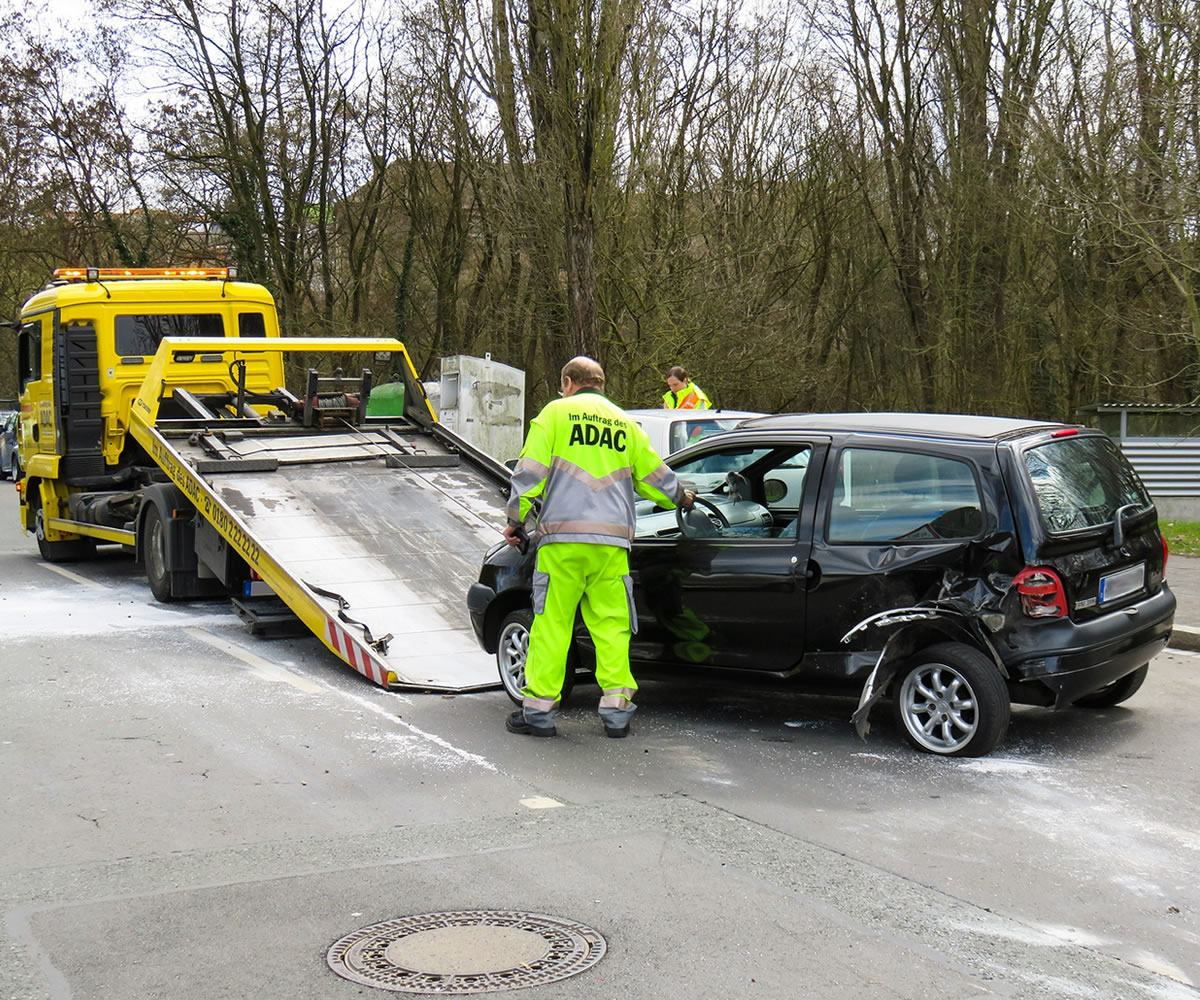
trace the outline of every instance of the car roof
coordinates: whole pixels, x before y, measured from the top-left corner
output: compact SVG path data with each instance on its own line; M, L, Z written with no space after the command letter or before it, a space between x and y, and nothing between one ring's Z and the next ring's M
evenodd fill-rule
M700 409L635 408L624 411L638 421L645 419L674 420L688 419L693 420L708 417L727 419L733 418L742 419L756 418L767 416L761 411L750 411L716 408Z
M1005 417L957 414L897 412L845 412L841 413L800 413L773 415L754 420L744 426L755 429L837 432L863 432L886 433L953 439L997 440L1073 426L1055 422Z

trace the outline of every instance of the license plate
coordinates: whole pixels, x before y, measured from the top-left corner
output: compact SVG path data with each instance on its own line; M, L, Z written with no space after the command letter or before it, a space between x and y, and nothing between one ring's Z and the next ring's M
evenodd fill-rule
M1119 571L1101 577L1099 587L1099 603L1103 605L1143 589L1145 578L1145 563L1143 562Z

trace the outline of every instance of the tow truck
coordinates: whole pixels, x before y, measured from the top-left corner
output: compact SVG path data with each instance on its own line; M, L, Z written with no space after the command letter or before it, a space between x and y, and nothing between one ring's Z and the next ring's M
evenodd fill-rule
M280 336L273 298L264 286L239 280L231 268L64 268L24 304L17 333L20 394L20 519L51 563L89 559L99 546L119 546L135 555L157 601L227 596L252 632L269 635L300 623L351 668L383 687L463 692L497 685L494 664L476 643L462 598L477 573L478 555L496 540L508 488L508 468L438 423L403 342L388 338L297 338ZM389 383L387 416L367 414L374 381L373 366L384 366L402 386Z

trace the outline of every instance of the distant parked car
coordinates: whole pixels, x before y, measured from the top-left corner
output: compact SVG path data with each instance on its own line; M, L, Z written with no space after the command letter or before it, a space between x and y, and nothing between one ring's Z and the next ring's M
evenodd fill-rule
M16 480L20 478L20 468L18 451L17 426L19 415L18 411L0 411L0 479L9 478Z
M1168 554L1152 499L1116 445L1100 431L1055 423L992 417L912 413L784 414L748 421L665 458L684 484L697 491L695 509L687 514L639 500L630 563L638 628L630 652L637 669L672 673L685 685L700 667L718 669L732 686L739 672L777 674L804 689L858 695L855 724L865 734L871 707L887 695L900 733L917 749L945 756L980 756L1002 741L1013 704L1107 708L1135 694L1171 632L1176 601L1164 579ZM466 601L482 647L496 655L500 678L510 698L520 702L532 609L533 549L524 554L502 542L488 551ZM572 662L586 668L593 653L587 631L578 626ZM566 676L564 699L576 678Z
M698 410L694 409L631 409L626 411L647 433L656 452L663 458L713 434L732 429L745 419L765 416L761 412L721 409Z

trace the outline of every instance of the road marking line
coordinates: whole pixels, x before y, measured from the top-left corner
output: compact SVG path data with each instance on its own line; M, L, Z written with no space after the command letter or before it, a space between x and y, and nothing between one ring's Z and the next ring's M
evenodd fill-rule
M264 680L274 683L285 683L307 694L317 694L323 689L315 682L294 673L214 635L205 629L197 627L189 627L184 630L193 637L241 661L250 667L253 674Z
M261 658L198 627L184 629L193 637L238 659L250 666L255 675L267 681L286 683L306 693L331 693L351 700L368 710L407 730L411 733L469 762L493 772L498 772L498 768L484 757L458 747L436 735L425 731L401 719L391 707L343 690L328 682L304 678L278 665ZM410 700L396 692L382 691L390 699L396 698L410 704Z
M43 568L56 573L65 578L73 582L83 585L102 590L107 590L111 589L106 585L89 579L57 565L41 562L40 564Z
M403 727L412 733L467 761L475 764L489 771L498 773L499 769L484 757L458 747L436 735L425 731L405 721L390 711L385 706L376 704L361 696L349 695L353 700ZM398 697L396 692L384 691L383 693L392 697ZM336 690L333 686L329 684L330 690Z

